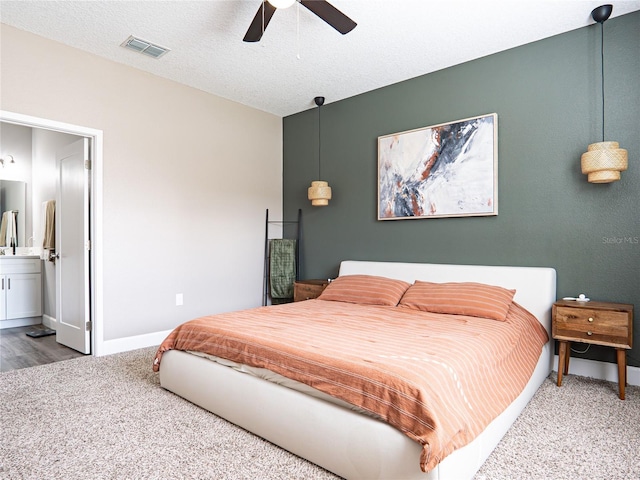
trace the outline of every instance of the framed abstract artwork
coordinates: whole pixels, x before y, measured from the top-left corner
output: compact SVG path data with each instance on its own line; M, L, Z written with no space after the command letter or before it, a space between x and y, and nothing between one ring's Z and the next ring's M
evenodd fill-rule
M387 220L497 215L497 113L476 117L378 137L378 220Z

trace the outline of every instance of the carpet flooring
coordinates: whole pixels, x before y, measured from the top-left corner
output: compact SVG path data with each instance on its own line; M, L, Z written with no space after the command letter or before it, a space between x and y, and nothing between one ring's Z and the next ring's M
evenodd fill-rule
M197 407L161 388L156 375L150 370L155 347L103 357L84 357L0 374L0 479L246 479L334 479L338 477ZM617 384L568 375L562 388L555 386L553 373L544 383L532 401L476 476L475 480L528 479L640 479L640 387L628 387L626 401L617 399Z

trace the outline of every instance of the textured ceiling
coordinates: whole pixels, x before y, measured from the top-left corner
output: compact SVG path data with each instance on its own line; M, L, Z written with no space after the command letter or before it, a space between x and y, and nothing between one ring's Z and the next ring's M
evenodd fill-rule
M313 97L323 95L329 103L484 56L592 24L590 10L602 4L601 0L457 0L443 1L421 0L331 0L332 4L359 24L353 31L343 36L299 4L276 12L260 43L244 43L242 39L260 4L261 0L205 1L2 1L0 5L0 22L27 31L279 116L289 115L314 107ZM121 44L131 34L172 50L160 59L153 59L122 48ZM640 0L610 1L614 6L612 17L640 10Z

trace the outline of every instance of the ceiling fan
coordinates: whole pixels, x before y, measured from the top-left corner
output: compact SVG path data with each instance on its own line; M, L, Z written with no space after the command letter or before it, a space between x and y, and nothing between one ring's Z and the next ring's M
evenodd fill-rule
M243 39L246 42L258 42L266 29L268 24L276 10L280 8L287 8L297 1L331 26L343 35L349 32L355 28L357 24L352 20L332 5L327 0L263 0Z

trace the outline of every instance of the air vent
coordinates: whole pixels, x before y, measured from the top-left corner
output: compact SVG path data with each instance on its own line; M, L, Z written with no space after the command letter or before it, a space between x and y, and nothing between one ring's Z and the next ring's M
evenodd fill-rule
M169 49L159 46L145 40L140 39L133 36L129 36L121 45L122 47L147 55L154 58L158 58L170 51Z

